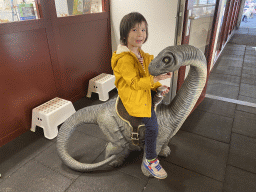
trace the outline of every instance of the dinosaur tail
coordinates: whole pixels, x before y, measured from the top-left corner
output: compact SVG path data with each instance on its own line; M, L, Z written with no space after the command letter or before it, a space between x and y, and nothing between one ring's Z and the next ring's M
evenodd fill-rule
M97 105L95 106L87 107L82 109L78 111L65 121L61 127L58 134L57 141L57 149L58 153L64 164L73 169L77 171L83 171L81 172L91 171L108 164L115 159L116 159L116 155L113 155L103 161L99 162L100 163L88 164L79 162L69 155L67 149L67 145L70 137L77 127L82 124L87 123L97 123L96 119L96 111L100 110L101 105Z

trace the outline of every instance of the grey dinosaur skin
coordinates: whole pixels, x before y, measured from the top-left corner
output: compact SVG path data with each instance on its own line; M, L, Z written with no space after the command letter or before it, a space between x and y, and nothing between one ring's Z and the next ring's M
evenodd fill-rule
M86 107L78 111L63 123L59 132L57 140L57 149L60 157L67 166L75 170L84 172L98 169L107 164L114 166L121 165L125 157L133 150L140 150L144 148L142 144L138 146L133 145L130 138L131 130L127 123L126 123L119 118L115 111L115 99L107 101L106 103L94 106ZM180 66L190 65L190 70L186 79L170 105L158 105L156 109L157 119L158 117L159 130L157 140L157 146L156 151L159 156L167 156L171 153L168 144L171 138L176 134L192 110L196 103L205 85L207 74L207 64L204 54L198 49L189 45L181 45L168 47L161 51L149 65L149 73L156 76L161 74L178 70ZM89 164L81 163L72 158L67 152L67 145L69 138L74 130L82 123L97 123L109 141L106 150L105 160L101 162L93 164ZM143 173L147 176L151 174L146 170L142 164L141 168ZM168 57L170 63L166 64L163 59ZM144 137L144 132L141 132L142 137ZM144 154L143 160L145 157L145 152Z

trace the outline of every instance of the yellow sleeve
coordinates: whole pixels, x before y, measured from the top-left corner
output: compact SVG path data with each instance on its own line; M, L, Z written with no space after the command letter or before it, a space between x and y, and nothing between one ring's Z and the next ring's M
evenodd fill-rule
M151 90L156 91L157 88L161 86L163 85L159 82L159 81L155 83L154 84L153 77L155 77L150 75L152 84L151 89Z
M151 89L152 87L152 83L153 77L150 76L146 77L140 77L138 69L134 60L133 57L129 56L125 56L120 59L119 60L117 66L118 64L118 68L121 75L125 81L132 89L137 90L144 90Z

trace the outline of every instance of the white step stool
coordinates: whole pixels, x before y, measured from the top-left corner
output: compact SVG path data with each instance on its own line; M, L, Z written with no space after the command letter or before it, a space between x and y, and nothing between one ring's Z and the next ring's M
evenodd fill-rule
M37 126L41 127L44 131L44 135L47 139L51 139L55 138L58 134L58 128L57 126L64 122L69 117L76 112L74 108L72 103L69 101L57 97L37 107L32 110L32 120L31 131L35 132Z
M88 88L87 97L91 98L91 93L93 92L98 93L99 97L99 100L103 101L107 101L109 98L109 91L110 91L115 88L115 83L114 85L115 80L115 76L110 74L103 73L95 77L90 80L89 79L89 84Z

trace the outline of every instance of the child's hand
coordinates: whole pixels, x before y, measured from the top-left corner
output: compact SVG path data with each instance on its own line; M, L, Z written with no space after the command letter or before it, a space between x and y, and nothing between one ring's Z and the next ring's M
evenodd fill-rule
M170 90L170 87L169 87L165 85L162 86L166 88L166 90L162 92L162 96L163 95L167 94Z
M173 77L172 76L172 72L168 72L168 73L162 75L156 76L153 78L154 82L159 82L157 81L163 80L169 78Z

